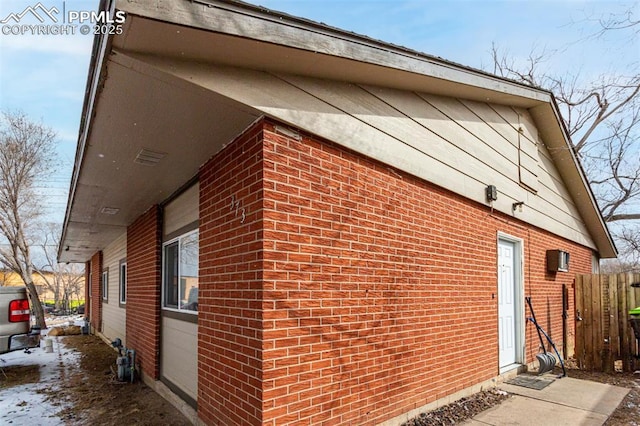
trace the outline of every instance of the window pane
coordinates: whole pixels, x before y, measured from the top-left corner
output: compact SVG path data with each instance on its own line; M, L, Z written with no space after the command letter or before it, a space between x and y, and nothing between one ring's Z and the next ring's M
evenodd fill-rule
M109 272L105 271L102 274L102 296L103 300L107 300L108 298L108 273Z
M120 303L126 303L126 288L127 270L126 263L122 263L120 267Z
M198 232L194 232L186 236L180 240L180 273L181 277L180 284L180 291L181 309L196 311L198 310L198 254L199 250L198 237Z
M165 246L164 252L164 306L169 307L178 308L178 278L179 280L178 271L178 243L176 242Z

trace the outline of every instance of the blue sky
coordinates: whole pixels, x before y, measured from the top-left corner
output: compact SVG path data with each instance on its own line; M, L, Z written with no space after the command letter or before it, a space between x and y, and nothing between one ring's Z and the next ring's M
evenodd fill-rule
M489 64L492 41L508 52L517 60L524 61L533 47L557 53L544 65L551 71L577 73L585 79L608 73L627 69L629 64L640 61L640 42L611 35L601 39L589 38L597 29L597 19L626 10L633 10L636 17L640 14L640 3L612 1L544 0L513 1L431 0L400 1L378 0L262 0L255 3L272 9L303 17L420 51L469 66L480 68ZM0 110L23 110L35 120L40 120L58 132L61 168L46 186L51 220L62 222L73 162L92 43L90 35L65 35L31 36L0 33ZM72 10L96 10L98 0L40 0L45 7ZM19 13L29 6L35 6L38 1L0 0L0 21L12 13ZM37 23L34 18L28 23Z

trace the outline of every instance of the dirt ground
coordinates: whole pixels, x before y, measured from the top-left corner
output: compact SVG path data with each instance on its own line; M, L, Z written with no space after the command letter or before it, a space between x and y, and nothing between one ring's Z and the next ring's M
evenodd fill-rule
M117 353L96 336L60 336L66 351L80 352L79 365L68 364L60 370L59 383L48 385L38 391L46 395L51 405L58 408L56 414L67 425L108 424L147 425L190 425L189 421L161 397L141 382L123 384L116 381L114 372ZM624 425L640 426L640 375L628 373L599 373L568 369L568 376L576 378L600 382L628 388L630 392L604 426ZM406 423L407 426L458 424L510 397L506 392L490 390L463 399L420 416ZM21 365L2 369L6 376L0 375L0 389L39 382L40 376L38 365Z
M460 423L471 418L485 410L499 404L504 400L509 398L509 394L499 390L495 389L481 392L459 400L430 412L422 414L402 424L402 426L432 426L451 425Z
M81 353L78 365L65 365L60 371L59 384L50 384L37 392L46 394L48 402L60 409L55 413L67 425L113 425L117 424L138 425L187 425L191 424L181 413L155 392L138 380L135 384L117 382L114 372L117 353L100 339L94 336L81 335L60 337L61 341L67 350L75 350ZM22 384L37 383L39 379L38 365L3 368L7 380L0 374L0 387L10 387Z
M116 424L124 422L130 425L158 425L162 424L181 425L192 424L176 409L160 396L140 381L133 383L121 383L117 381L114 372L117 353L96 336L66 336L63 341L66 346L82 352L79 370L70 372L65 379L65 384L61 392L65 399L71 402L73 407L62 411L59 415L68 424ZM57 397L62 396L58 392Z
M40 372L39 365L29 365L23 366L22 365L2 369L3 374L0 374L0 388L7 388L19 385L34 383L38 383L40 379Z

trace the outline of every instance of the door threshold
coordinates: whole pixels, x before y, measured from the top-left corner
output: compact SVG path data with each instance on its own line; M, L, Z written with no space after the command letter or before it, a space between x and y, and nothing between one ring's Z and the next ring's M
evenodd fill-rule
M499 374L501 375L511 371L511 370L515 370L520 368L521 366L522 368L522 364L518 363L514 363L500 368L499 370Z

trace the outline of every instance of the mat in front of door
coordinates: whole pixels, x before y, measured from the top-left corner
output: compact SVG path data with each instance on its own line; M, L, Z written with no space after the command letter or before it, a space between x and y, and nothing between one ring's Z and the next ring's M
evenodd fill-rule
M554 379L527 375L521 375L516 377L505 382L505 383L518 386L539 390L543 389L554 381Z

